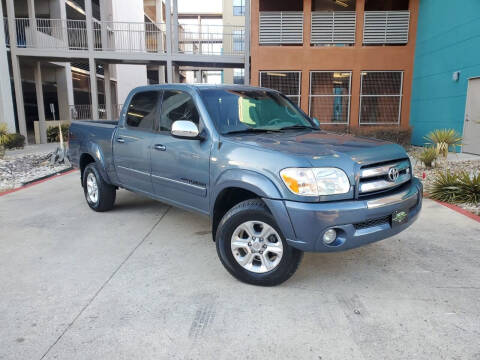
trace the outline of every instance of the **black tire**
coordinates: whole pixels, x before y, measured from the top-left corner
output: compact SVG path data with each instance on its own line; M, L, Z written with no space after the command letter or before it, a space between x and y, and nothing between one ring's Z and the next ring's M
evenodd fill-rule
M86 200L89 207L95 211L100 212L104 212L112 209L113 208L116 196L116 188L113 186L105 182L103 178L100 174L97 168L97 165L94 161L86 166L83 173L82 183ZM95 177L98 190L98 194L97 199L95 202L90 199L87 189L87 179L90 173Z
M216 233L216 245L217 253L223 265L235 278L246 283L263 286L274 286L282 283L287 280L294 274L298 267L303 256L303 252L288 245L285 238L265 204L261 199L251 199L242 202L236 205L225 214L220 223ZM261 221L273 227L280 237L283 245L283 254L277 266L272 270L262 273L258 273L250 271L242 267L234 257L231 247L231 241L233 233L237 227L247 221Z

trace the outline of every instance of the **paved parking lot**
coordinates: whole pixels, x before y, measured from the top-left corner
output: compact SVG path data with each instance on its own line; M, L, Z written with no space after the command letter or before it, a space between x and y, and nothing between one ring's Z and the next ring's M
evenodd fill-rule
M480 359L480 223L426 199L420 219L407 231L391 239L345 253L329 254L306 254L298 272L287 282L275 288L261 288L239 283L225 271L217 258L207 219L124 191L118 192L116 208L110 212L97 215L86 206L76 172L0 197L0 359L292 359Z

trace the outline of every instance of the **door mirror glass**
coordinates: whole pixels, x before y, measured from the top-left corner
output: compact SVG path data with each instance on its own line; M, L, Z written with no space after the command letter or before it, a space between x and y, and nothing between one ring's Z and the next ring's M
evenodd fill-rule
M172 136L179 138L190 139L197 139L199 136L199 131L197 126L194 122L186 120L178 120L172 123L171 132Z

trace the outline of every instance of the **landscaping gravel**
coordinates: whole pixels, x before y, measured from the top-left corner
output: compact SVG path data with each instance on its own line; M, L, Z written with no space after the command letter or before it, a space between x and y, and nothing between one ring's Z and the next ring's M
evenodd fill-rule
M423 182L425 192L428 193L428 188L432 183L437 173L444 172L448 170L453 173L464 171L473 174L480 171L480 160L467 160L463 161L458 159L454 161L448 161L445 159L438 159L432 168L426 168L423 163L415 158L415 153L420 150L413 148L409 152L412 162L414 174L417 177ZM477 215L480 215L480 204L455 204L458 206Z
M70 165L62 164L51 165L49 159L53 152L36 152L38 153L22 154L5 156L5 158L0 160L0 192L20 187L26 183L49 175L57 173L70 167Z

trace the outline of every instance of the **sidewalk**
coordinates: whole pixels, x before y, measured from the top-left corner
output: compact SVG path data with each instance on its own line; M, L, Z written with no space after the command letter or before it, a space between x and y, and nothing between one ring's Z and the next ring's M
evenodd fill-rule
M23 149L7 150L6 149L6 154L5 152L6 157L16 155L23 155L35 153L40 152L48 152L53 151L58 147L61 145L58 143L46 143L48 144L44 144L26 145Z

